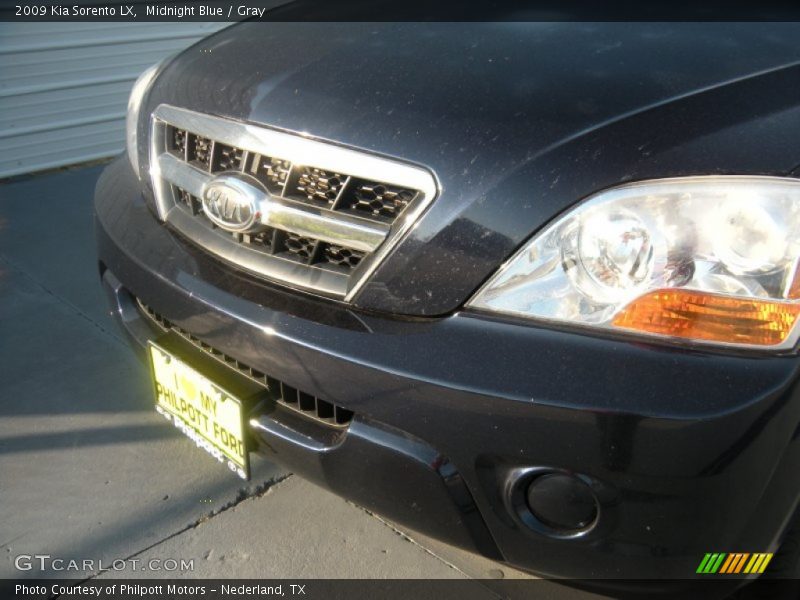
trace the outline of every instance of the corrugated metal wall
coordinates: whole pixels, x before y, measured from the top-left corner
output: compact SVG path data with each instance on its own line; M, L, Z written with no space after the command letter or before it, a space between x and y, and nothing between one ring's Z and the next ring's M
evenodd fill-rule
M128 94L135 79L145 68L202 37L227 25L219 23L12 23L0 23L0 178L111 156L120 152L125 144L124 120Z

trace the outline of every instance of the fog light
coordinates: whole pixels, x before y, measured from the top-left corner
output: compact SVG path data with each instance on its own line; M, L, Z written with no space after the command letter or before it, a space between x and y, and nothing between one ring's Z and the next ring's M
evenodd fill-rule
M526 491L528 508L539 521L548 527L566 532L579 530L587 528L596 520L598 513L598 505L594 494L590 487L579 478L571 475L560 473L552 473L539 476L532 480Z

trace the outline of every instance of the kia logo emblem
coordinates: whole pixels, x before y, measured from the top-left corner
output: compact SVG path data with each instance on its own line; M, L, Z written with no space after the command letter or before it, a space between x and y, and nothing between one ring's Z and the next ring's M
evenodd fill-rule
M260 222L261 216L260 205L269 193L234 175L220 175L207 183L203 188L202 203L205 214L214 223L221 228L231 232L244 233L255 232L265 228Z

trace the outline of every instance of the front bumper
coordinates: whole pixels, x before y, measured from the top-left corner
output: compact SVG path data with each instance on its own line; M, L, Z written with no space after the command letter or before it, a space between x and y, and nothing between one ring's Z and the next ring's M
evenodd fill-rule
M291 385L356 413L343 439L330 445L308 443L309 435L298 435L291 416L270 418L258 429L259 450L301 475L409 527L522 568L561 578L689 579L706 552L767 552L775 548L800 494L798 363L797 358L730 356L586 336L457 313L443 318L410 320L356 312L344 304L316 298L260 282L226 267L170 232L154 218L124 157L105 169L96 191L96 227L101 272L115 314L137 342L155 334L132 302L136 296L172 322L217 349ZM544 468L579 474L590 482L601 503L597 524L583 535L554 537L524 526L507 500L514 475L529 468Z

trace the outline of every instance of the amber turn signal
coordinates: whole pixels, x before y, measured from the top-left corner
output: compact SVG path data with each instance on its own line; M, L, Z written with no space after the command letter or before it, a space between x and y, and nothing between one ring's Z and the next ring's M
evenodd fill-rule
M800 313L800 304L773 301L750 298L735 298L688 290L671 290L654 291L637 298L615 316L613 325L621 328L675 337L760 346L772 346L780 344L789 336Z

